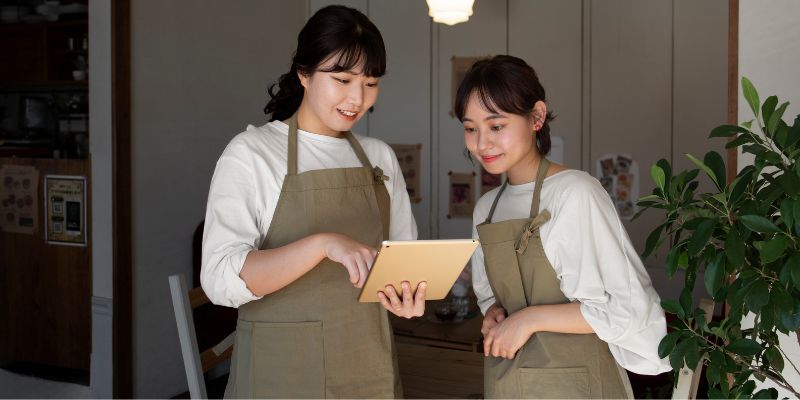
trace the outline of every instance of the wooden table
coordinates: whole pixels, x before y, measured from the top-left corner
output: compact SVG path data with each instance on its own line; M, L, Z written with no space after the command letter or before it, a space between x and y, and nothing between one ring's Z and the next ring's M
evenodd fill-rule
M409 320L391 316L398 356L405 397L410 398L483 398L483 368L482 337L480 330L482 319L480 313L474 317L458 323L437 323L431 321L430 313L433 308L429 303L425 316Z

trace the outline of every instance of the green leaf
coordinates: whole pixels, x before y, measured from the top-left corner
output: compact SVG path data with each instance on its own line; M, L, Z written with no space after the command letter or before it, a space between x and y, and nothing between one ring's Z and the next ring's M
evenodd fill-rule
M775 305L779 311L784 311L789 312L793 311L794 305L794 301L792 297L781 284L773 284L771 293L770 294L770 300L774 302Z
M705 164L690 154L687 153L686 156L688 158L696 165L706 173L712 180L718 188L721 187L719 183L714 172Z
M730 137L738 133L748 133L749 131L748 129L740 126L734 125L720 125L712 130L708 138L723 137Z
M765 354L771 365L779 372L783 371L784 364L784 360L777 347L772 346L766 350Z
M778 397L778 393L777 389L773 388L764 388L766 389L762 389L757 392L753 394L752 398L755 399L777 399Z
M790 228L794 226L794 205L795 201L790 198L785 198L781 203L780 208L781 212L781 216L786 226Z
M666 223L659 226L649 234L646 240L646 245L645 250L641 257L642 259L646 259L658 246L660 237L662 230L666 227L667 223Z
M762 349L760 345L756 341L749 339L741 338L735 340L727 346L727 349L732 352L742 356L749 357L758 354Z
M779 123L782 119L783 114L785 110L789 104L788 102L784 102L775 112L768 117L764 116L765 119L768 118L766 122L767 126L767 130L771 136L775 134L777 128Z
M725 254L729 263L736 268L740 267L744 264L745 250L743 241L737 229L731 228L727 235L725 243Z
M663 191L665 187L665 174L663 169L657 165L653 165L651 168L651 176L657 187Z
M709 219L705 219L700 224L692 236L687 249L690 255L695 255L708 244L713 232L716 222L715 220Z
M677 341L680 336L681 332L679 331L675 331L668 334L663 338L659 344L658 349L658 354L660 358L667 357L673 350Z
M745 191L750 183L752 182L752 178L755 171L754 166L747 166L742 170L732 184L732 188L731 192L730 201L732 203L736 203Z
M693 301L692 297L691 288L685 287L682 291L679 297L679 301L682 309L684 311L684 315L688 316L692 314L693 306Z
M680 247L674 247L668 252L666 260L667 267L666 271L668 278L672 278L677 270L678 264L678 254L680 251Z
M688 341L684 340L678 344L675 348L669 355L669 361L671 366L674 370L679 371L684 365L684 357Z
M664 311L673 314L677 315L681 318L684 318L685 316L684 312L680 304L676 301L672 299L665 299L661 301L661 305Z
M764 280L758 279L752 286L745 296L745 302L750 310L755 313L759 313L764 305L768 304L769 298L769 289L768 284Z
M768 97L764 102L761 107L761 114L764 121L768 120L774 111L778 101L778 97L773 95Z
M795 174L791 173L783 173L778 179L786 194L793 197L800 194L800 179Z
M684 268L688 267L688 253L684 251L680 253L678 260L678 266Z
M718 296L716 295L723 282L725 274L725 267L723 263L723 254L719 252L712 261L712 262L707 265L704 277L705 287L710 296L716 300Z
M785 268L789 268L794 285L797 290L800 290L800 253L796 252L787 260Z
M709 151L704 157L704 164L708 166L713 172L716 178L715 181L719 190L721 191L725 185L726 181L726 171L725 164L720 154L715 151Z
M739 135L737 138L726 143L725 148L728 149L738 147L745 144L750 143L755 143L752 135L748 133Z
M780 235L771 240L766 242L763 246L759 253L762 265L768 264L782 257L789 243L789 239L785 236Z
M745 77L742 77L741 82L742 87L744 96L748 103L755 117L758 117L759 113L759 107L760 101L757 90L755 88L752 84L750 80Z
M685 351L685 358L686 364L690 369L694 371L698 366L701 354L698 348L697 338L692 338L688 340L688 344Z
M749 229L756 232L760 232L765 233L769 232L778 233L782 231L770 221L762 216L756 215L742 215L740 218L744 225Z
M667 160L662 158L657 161L656 165L660 167L664 172L665 176L665 190L670 187L671 183L672 175L672 170L670 164Z
M708 398L711 399L728 399L729 396L724 394L718 389L714 387L710 387L709 389L708 387Z

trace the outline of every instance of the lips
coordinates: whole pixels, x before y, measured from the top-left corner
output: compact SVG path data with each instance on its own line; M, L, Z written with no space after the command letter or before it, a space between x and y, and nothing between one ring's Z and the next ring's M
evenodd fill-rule
M481 156L481 160L485 163L490 163L500 158L502 156L499 154L497 155L483 155Z
M337 107L337 111L342 118L349 121L354 121L358 115L358 111L353 111L338 109Z

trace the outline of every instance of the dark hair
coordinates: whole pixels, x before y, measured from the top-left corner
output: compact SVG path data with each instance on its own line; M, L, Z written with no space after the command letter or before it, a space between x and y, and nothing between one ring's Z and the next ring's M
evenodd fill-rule
M457 90L455 105L455 114L462 122L470 95L475 92L484 107L491 112L496 113L498 108L504 112L511 113L528 117L538 101L546 102L545 92L534 69L521 59L507 55L500 55L477 61L466 74ZM554 118L552 112L548 111L542 126L536 135L536 143L538 152L542 155L548 154L551 146L549 122Z
M333 57L337 57L334 65L322 72L336 72L349 71L358 66L363 64L363 73L370 77L381 77L386 71L386 54L383 39L377 27L360 11L344 6L334 5L321 8L308 20L298 35L297 45L289 72L280 77L277 84L273 84L268 91L271 98L264 109L265 114L270 115L270 121L288 119L298 110L305 91L296 73L310 75L318 70L319 66Z

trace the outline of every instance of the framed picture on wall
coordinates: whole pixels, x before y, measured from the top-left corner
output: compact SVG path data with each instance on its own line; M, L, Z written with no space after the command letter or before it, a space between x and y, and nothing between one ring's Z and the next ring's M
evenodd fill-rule
M457 57L455 56L451 58L452 69L451 74L451 105L449 113L451 117L455 117L455 102L457 89L466 74L476 61L489 57L490 56L482 57Z
M46 241L51 244L75 246L87 246L86 205L86 176L78 176L46 175L44 181L44 191L45 225Z

